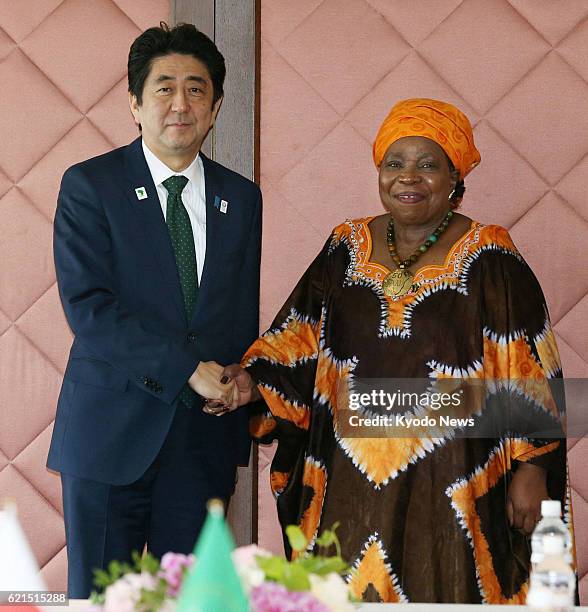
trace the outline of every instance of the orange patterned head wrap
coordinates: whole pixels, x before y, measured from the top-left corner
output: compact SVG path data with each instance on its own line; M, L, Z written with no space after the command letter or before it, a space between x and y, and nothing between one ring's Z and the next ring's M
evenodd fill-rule
M440 145L446 153L459 173L462 180L480 161L481 157L474 143L472 127L468 119L461 111L451 104L431 99L422 99L416 98L401 101L394 106L384 121L379 130L373 145L373 158L378 169L389 146L398 139L408 136L419 136L431 139Z

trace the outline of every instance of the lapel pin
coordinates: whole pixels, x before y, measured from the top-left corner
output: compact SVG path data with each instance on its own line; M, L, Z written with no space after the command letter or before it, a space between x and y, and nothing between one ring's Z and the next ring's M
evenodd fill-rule
M220 211L221 213L226 214L228 210L228 201L222 199L217 195L214 200L214 208Z
M134 189L138 200L142 200L148 198L148 195L146 191L145 187L139 187Z

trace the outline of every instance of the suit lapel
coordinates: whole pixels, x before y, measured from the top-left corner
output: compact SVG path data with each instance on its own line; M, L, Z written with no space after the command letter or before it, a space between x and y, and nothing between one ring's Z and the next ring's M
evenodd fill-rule
M171 242L156 189L142 150L141 137L128 146L125 152L125 175L128 183L124 186L125 193L140 224L145 229L147 236L147 249L158 261L167 292L181 317L185 320L185 312L177 268ZM147 194L147 198L139 199L135 189L144 188Z
M214 207L215 197L221 194L222 182L214 166L207 157L200 152L203 163L205 182L206 212L206 252L195 315L198 313L199 308L202 304L206 304L208 289L213 279L216 272L215 270L218 259L217 255L222 245L219 239L220 234L219 229L220 216Z

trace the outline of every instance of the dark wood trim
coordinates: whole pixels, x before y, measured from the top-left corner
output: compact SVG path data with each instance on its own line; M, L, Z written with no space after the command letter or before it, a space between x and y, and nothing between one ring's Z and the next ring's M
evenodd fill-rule
M260 183L260 114L261 103L260 99L261 83L261 0L255 0L255 74L254 125L254 179L256 183ZM257 534L255 540L257 543Z
M259 77L260 55L260 0L170 0L171 23L176 24L181 22L192 23L214 40L225 59L227 70L225 85L225 96L214 129L203 144L203 152L222 164L253 180L259 179ZM249 467L239 469L237 486L229 507L228 518L238 545L257 541L257 483L258 452L254 447Z
M227 68L227 76L223 106L217 120L214 142L215 157L219 162L249 178L254 179L255 128L256 50L255 41L256 37L255 0L215 0L215 42L225 57Z

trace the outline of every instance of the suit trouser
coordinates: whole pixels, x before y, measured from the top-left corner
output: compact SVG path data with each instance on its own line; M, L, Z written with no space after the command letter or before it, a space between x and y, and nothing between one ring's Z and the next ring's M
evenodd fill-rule
M143 551L145 544L155 556L160 557L169 551L187 554L192 551L206 515L206 502L213 497L219 497L227 502L234 489L236 465L226 460L226 449L208 447L200 432L201 422L193 416L193 412L180 404L169 432L161 449L153 463L139 479L128 485L113 485L79 478L61 473L68 558L68 592L70 598L87 598L92 590L93 568L106 568L111 560L130 561L132 550Z

